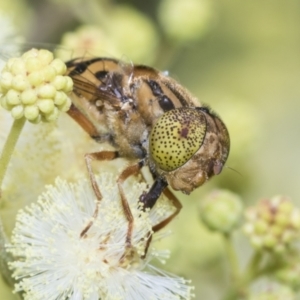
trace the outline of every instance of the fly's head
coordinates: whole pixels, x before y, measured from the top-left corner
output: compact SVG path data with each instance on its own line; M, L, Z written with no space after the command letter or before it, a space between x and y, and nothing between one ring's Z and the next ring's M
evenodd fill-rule
M214 175L218 175L221 171L228 157L230 145L230 141L228 132L224 124L218 116L205 107L183 107L171 110L163 114L154 126L150 134L149 147L149 157L150 165L159 176L163 176L174 190L179 190L187 194L203 184Z

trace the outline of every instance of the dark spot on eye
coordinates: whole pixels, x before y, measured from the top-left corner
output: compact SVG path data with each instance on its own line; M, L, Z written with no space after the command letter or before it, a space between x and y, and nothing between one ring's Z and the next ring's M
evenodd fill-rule
M163 110L164 111L168 111L175 108L173 103L168 97L164 95L165 96L160 97L159 101L158 101L160 106Z
M98 80L103 81L106 77L108 73L107 71L101 70L103 71L99 71L94 74L94 75Z
M180 137L187 138L189 131L190 130L186 127L184 129L183 127L180 134L182 136Z

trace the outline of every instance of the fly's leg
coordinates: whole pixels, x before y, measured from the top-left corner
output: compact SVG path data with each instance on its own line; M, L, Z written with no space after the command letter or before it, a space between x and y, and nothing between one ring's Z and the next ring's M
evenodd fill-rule
M159 223L154 226L153 227L152 229L154 233L158 231L168 225L179 213L182 207L182 205L175 195L171 192L169 188L167 186L163 192L164 194L168 199L172 203L176 210L168 217Z
M181 203L180 202L177 198L167 187L167 182L159 178L157 178L151 188L147 194L141 196L140 200L143 204L143 210L146 210L148 208L152 208L161 194L162 193L171 201L176 210L168 217L152 227L152 232L154 233L165 227L170 222L178 215L182 207ZM146 255L151 241L152 239L152 233L148 233L148 238L145 249L145 252L142 258L145 258Z
M131 243L133 227L134 219L128 202L124 193L124 191L122 185L127 178L133 175L135 175L139 173L141 169L144 165L144 161L141 161L136 164L128 167L121 173L117 181L119 191L121 199L121 201L124 213L128 221L128 227L126 237L126 247L129 248L131 247Z
M95 160L101 161L102 160L112 160L118 157L118 152L114 151L103 151L101 152L89 153L84 156L89 176L89 177L92 187L97 199L97 203L92 219L86 226L83 230L80 235L80 237L83 237L91 227L92 226L94 221L97 217L99 208L99 204L102 198L102 194L101 193L98 185L96 181L95 175L92 169L91 164L92 161Z

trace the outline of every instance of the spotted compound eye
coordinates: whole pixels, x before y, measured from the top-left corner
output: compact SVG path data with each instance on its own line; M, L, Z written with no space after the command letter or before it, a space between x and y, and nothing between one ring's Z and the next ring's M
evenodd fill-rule
M167 171L175 170L187 162L197 151L202 146L206 131L206 119L204 113L193 108L187 108L185 107L171 110L163 114L152 129L150 137L150 153L152 158L160 169Z

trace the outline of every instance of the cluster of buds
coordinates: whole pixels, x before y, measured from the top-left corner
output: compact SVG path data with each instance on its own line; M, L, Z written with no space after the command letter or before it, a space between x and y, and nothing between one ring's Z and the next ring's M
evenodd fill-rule
M18 58L11 58L3 68L0 79L1 106L11 112L13 118L20 119L24 117L31 122L36 123L43 121L50 121L55 120L58 116L59 111L66 111L70 108L71 102L67 95L73 89L73 83L70 77L64 75L66 71L66 66L61 60L53 58L53 54L46 50L42 50L32 49Z
M249 236L252 246L258 250L268 250L277 253L282 253L299 237L300 221L300 212L293 204L289 198L282 196L276 196L270 199L261 199L256 206L249 208L246 212L246 222L244 228L244 232Z

